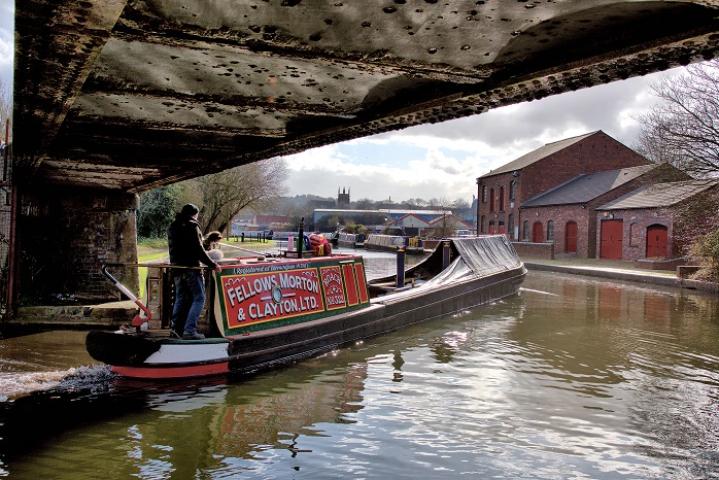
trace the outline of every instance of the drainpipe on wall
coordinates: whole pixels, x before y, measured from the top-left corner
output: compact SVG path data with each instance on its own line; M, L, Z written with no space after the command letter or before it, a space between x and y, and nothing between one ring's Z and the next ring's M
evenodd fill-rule
M481 195L481 182L479 178L476 179L477 189L477 206L475 218L475 236L480 236L480 227Z

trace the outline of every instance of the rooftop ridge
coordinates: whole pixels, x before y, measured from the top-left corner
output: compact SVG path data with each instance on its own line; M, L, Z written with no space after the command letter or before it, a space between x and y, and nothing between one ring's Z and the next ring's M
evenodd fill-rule
M569 140L576 139L580 137L590 136L597 133L601 132L603 133L604 132L600 129L598 130L597 130L582 134L570 137L569 137L551 142L545 143L544 146L547 146L555 144L561 142Z
M595 131L576 136L566 138L545 144L526 153L480 176L479 178L484 178L517 170L520 170L562 150L601 132L613 139L601 130Z

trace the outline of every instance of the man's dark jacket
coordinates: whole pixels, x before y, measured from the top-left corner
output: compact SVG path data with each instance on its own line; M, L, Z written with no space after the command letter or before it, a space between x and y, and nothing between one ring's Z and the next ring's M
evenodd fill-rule
M200 266L200 261L212 269L216 268L216 263L211 260L204 249L202 243L202 236L198 223L191 218L186 218L179 215L168 229L168 242L170 257L170 262L174 265L178 265L192 267Z

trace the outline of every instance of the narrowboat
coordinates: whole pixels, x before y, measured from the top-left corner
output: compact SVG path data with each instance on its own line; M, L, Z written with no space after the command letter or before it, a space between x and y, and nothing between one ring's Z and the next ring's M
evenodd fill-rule
M379 278L368 283L362 256L349 255L288 259L236 259L222 265L222 270L212 275L209 316L212 327L207 339L187 340L172 338L167 331L122 330L117 332L90 331L86 340L87 350L92 357L111 366L112 370L121 376L152 379L193 377L233 373L246 374L327 352L351 343L516 294L526 274L526 269L506 237L498 235L469 238L453 238L441 243L425 260L406 271L405 286L399 288L396 277Z

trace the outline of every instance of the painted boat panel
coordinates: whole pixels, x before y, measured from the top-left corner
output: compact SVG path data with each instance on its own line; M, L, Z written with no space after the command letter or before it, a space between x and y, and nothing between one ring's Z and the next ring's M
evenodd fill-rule
M232 266L224 266L222 272L216 274L217 294L215 298L214 313L220 333L226 337L235 336L334 315L340 311L346 312L368 305L369 296L364 282L364 292L358 292L358 283L355 277L355 266L359 264L364 272L362 256L336 256L316 260L300 259L295 261L265 262ZM351 276L336 274L347 268Z

